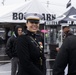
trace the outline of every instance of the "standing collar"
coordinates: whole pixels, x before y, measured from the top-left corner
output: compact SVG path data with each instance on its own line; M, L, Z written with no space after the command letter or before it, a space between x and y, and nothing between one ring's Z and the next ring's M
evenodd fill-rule
M28 30L27 31L26 30L27 34L33 37L35 37L36 34L35 33Z

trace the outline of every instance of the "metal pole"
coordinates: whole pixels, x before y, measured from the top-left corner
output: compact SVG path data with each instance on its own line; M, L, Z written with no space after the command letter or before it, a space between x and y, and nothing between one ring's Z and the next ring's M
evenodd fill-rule
M49 7L49 1L47 1L47 7Z
M59 35L60 35L59 47L60 48L62 44L63 41L62 34L63 36L62 31L62 26L61 24L61 29L59 30L61 30Z
M5 0L2 1L3 6L4 6L4 2Z
M45 32L44 34L44 48L45 46ZM44 29L45 31L45 27L46 23L44 23Z
M63 27L61 24L61 44L62 46L63 39L62 35L63 35L62 27Z

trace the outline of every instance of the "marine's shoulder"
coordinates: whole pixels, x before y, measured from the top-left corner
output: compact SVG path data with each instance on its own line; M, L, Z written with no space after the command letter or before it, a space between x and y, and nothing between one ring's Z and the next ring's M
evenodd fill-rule
M39 34L36 34L37 37L43 37Z

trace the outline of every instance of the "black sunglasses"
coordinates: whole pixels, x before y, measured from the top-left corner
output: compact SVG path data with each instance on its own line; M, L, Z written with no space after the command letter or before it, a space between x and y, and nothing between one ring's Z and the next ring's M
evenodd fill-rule
M33 24L33 23L38 24L39 24L39 21L31 20L28 21Z

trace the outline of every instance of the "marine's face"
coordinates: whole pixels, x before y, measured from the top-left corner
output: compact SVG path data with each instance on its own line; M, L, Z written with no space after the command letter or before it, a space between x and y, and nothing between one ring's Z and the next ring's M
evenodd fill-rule
M18 35L22 35L22 28L18 28Z
M29 21L26 23L27 29L28 30L32 32L36 32L35 33L39 30L39 22Z

